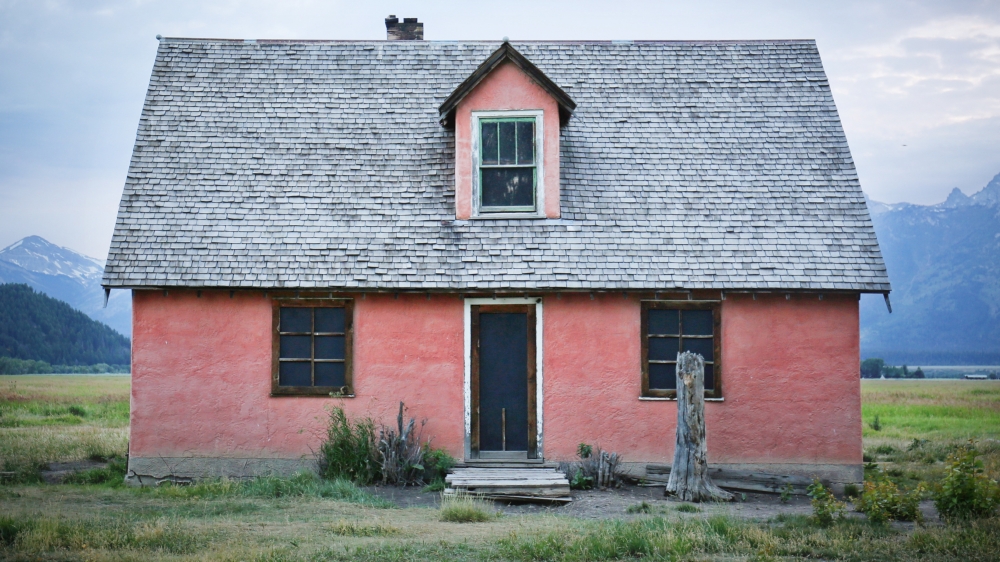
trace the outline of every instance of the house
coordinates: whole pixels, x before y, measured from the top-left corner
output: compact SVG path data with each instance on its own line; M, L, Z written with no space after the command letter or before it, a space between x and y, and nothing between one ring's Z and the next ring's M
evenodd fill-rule
M134 314L129 478L140 480L287 473L310 466L330 405L341 404L349 415L391 420L401 400L425 425L423 433L463 462L569 460L582 441L618 452L639 473L647 463L670 463L676 419L674 363L678 349L705 356L709 462L716 466L850 482L862 480L858 295L889 292L890 285L826 75L814 41L423 41L414 21L392 19L389 41L160 39L103 281L107 289L131 289Z

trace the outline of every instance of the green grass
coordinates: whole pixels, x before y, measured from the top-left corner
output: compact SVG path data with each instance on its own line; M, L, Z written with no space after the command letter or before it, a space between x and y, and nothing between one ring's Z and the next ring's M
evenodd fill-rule
M39 480L39 470L50 462L124 457L127 451L129 412L130 376L47 376L17 375L0 377L0 470L14 472L16 482L35 482Z
M0 377L0 455L5 466L21 466L36 476L41 463L111 457L107 467L80 472L60 487L23 483L0 486L0 560L255 560L259 561L370 560L489 560L493 561L826 559L831 560L934 560L968 562L995 560L1000 549L1000 518L924 527L877 525L855 516L822 528L803 516L782 516L769 520L742 519L719 514L723 507L681 505L669 508L639 504L628 509L628 518L597 521L539 515L497 517L495 506L473 497L442 501L442 509L397 508L347 481L324 481L308 473L289 478L208 481L188 486L169 485L138 489L121 486L128 431L129 377L16 377ZM863 381L864 448L882 472L907 490L921 481L934 482L942 476L944 458L970 435L977 439L989 472L995 479L1000 473L1000 425L995 422L1000 406L1000 382ZM867 426L878 413L884 430L873 433Z

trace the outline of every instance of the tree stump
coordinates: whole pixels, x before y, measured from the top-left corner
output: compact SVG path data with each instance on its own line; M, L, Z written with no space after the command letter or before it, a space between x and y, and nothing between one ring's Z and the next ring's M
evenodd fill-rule
M704 361L703 356L689 352L678 353L676 374L677 378L677 422L675 452L668 483L665 490L665 495L676 495L680 500L693 502L710 501L731 501L734 496L713 484L708 474L706 435L704 412Z

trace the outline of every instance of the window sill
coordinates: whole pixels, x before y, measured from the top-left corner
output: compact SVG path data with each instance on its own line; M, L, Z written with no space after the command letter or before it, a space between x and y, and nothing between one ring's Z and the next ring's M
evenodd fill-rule
M640 396L637 400L644 401L670 401L674 402L678 399L667 397L644 397ZM724 396L719 398L704 398L705 402L725 402Z
M548 218L543 214L515 212L510 212L506 213L488 213L471 216L468 220L518 219L535 219L535 220Z
M354 398L356 394L351 394L333 395L333 390L326 392L271 392L269 396L273 398L292 397L303 397L326 398Z

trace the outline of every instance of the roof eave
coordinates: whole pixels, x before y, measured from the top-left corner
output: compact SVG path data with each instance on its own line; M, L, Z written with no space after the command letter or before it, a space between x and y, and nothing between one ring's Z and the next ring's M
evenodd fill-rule
M439 108L442 126L450 126L454 124L454 113L461 101L478 86L480 82L502 63L510 61L537 83L550 95L555 99L559 108L561 126L565 125L576 108L576 104L565 91L558 86L508 42L504 42L501 46L488 57L466 80L462 82L442 104Z

